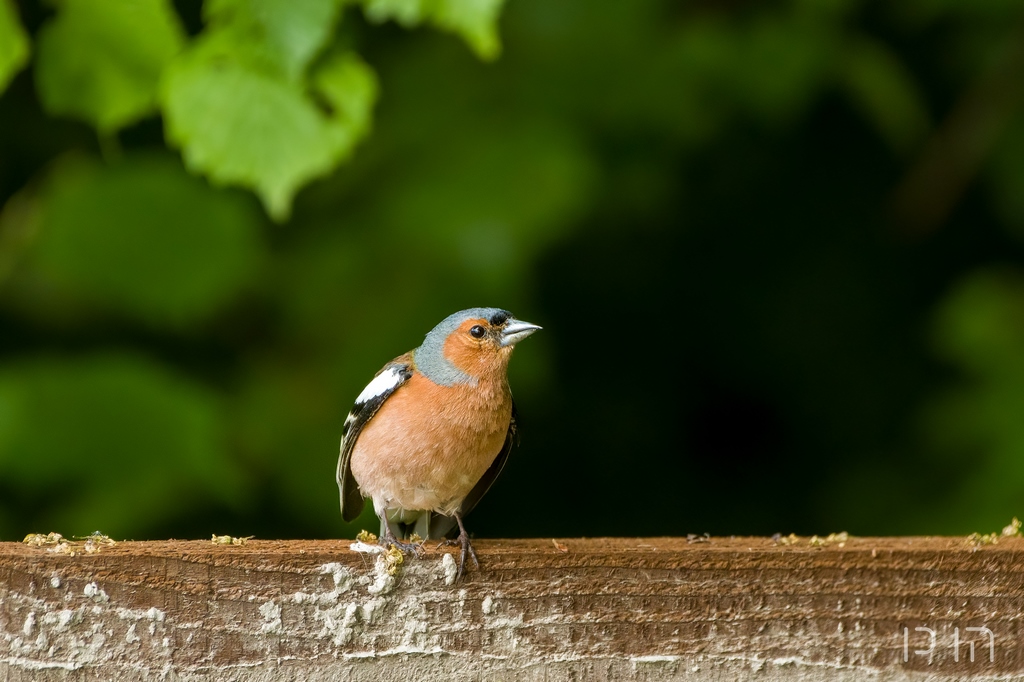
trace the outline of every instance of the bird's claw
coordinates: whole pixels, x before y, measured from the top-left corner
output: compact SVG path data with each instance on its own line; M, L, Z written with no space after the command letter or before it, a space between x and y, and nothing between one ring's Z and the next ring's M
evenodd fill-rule
M446 539L437 545L438 548L446 546L458 546L461 548L457 579L460 579L463 574L467 555L471 558L475 568L479 569L479 561L470 541L468 533L460 533L460 535L452 539Z
M458 545L461 547L460 558L456 580L460 580L464 572L467 554L469 555L473 562L475 568L479 569L480 564L475 551L472 546L469 535L465 528L460 515L456 514L455 516L460 532L458 536L454 539L448 539L442 542L438 547L445 545L449 546Z
M410 554L414 555L418 558L422 558L424 554L423 543L409 542L400 541L391 534L387 534L382 539L381 544L386 547L395 547L404 554Z
M456 580L460 580L463 574L467 555L467 551L472 560L475 568L479 570L479 562L471 543L468 533L462 531L456 540L461 544L460 561Z

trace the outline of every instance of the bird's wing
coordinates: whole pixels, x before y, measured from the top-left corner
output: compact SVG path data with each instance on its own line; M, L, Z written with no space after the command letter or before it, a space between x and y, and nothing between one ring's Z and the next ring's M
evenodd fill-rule
M502 448L491 465L463 501L460 511L463 517L471 511L490 488L504 467L512 448L518 443L517 420L517 409L513 399L510 421L505 441Z
M387 399L412 376L412 354L407 353L384 366L358 396L344 423L336 478L339 489L342 518L347 522L354 520L363 510L363 498L351 473L350 466L351 455L358 437L366 423L373 417Z

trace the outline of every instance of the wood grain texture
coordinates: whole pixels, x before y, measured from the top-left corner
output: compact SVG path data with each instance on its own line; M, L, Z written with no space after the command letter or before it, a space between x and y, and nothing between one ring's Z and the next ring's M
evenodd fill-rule
M974 547L962 538L854 538L840 546L780 545L766 538L716 538L693 544L679 538L562 539L563 552L550 540L477 540L482 569L451 585L455 565L445 550L429 549L424 558L408 558L395 576L388 575L383 557L351 550L349 541L251 541L244 546L217 546L205 541L123 542L95 554L63 555L14 543L0 543L0 680L472 680L483 679L564 680L921 680L1024 679L1024 539L1003 537L997 545Z

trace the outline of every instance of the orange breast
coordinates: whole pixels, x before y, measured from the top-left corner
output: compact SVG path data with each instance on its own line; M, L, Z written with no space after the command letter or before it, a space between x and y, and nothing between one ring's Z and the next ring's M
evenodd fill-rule
M389 398L363 429L353 449L350 469L364 496L373 497L376 507L439 511L448 515L457 510L463 499L480 479L502 448L511 418L511 394L504 376L481 379L477 385L437 386L417 372Z

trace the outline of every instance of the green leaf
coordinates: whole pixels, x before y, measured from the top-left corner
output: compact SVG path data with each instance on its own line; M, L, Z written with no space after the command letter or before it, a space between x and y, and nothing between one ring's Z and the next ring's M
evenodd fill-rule
M43 195L38 242L33 253L35 266L74 295L96 304L142 319L150 325L176 327L204 319L231 300L252 277L262 257L258 216L240 198L219 192L185 173L178 161L163 157L130 157L115 165L101 168L86 163L64 164L55 174Z
M497 29L497 22L504 0L364 0L364 14L371 22L380 23L387 20L394 20L406 27L414 27L426 19L442 29L460 35L482 59L493 59L500 53L501 45Z
M36 80L43 106L50 114L65 115L85 120L103 133L111 133L154 112L159 79L164 68L182 48L184 36L179 20L167 0L57 0L58 14L40 32L36 65Z
M29 42L28 37L20 23L17 11L11 0L0 0L0 93L2 93L12 78L27 63L29 55Z
M417 26L423 19L430 0L363 0L364 14L370 22L381 23L389 20L393 20L408 28Z
M879 42L862 39L853 44L848 51L843 67L845 84L852 99L891 147L899 151L908 151L919 142L929 127L928 115L920 91L912 76L895 55Z
M56 522L67 534L100 529L120 537L174 515L174 510L205 497L235 503L244 486L240 474L229 458L220 399L207 389L147 359L129 355L107 354L83 358L39 357L0 367L0 409L15 417L6 423L6 435L0 439L0 479L11 482L26 492L45 493L60 509Z
M279 70L287 79L298 80L304 73L311 60L324 46L330 37L340 8L340 0L207 0L204 9L208 32L226 34L236 57L243 56L254 66Z
M492 59L498 56L501 46L497 30L497 21L504 0L440 0L433 5L432 21L441 28L459 34L482 59Z
M351 137L350 146L369 132L372 122L372 107L377 98L379 89L377 78L373 70L354 53L349 52L335 54L324 62L312 75L312 85L316 92L322 96L331 109L334 121Z
M300 86L249 67L216 59L202 46L186 58L179 60L168 70L163 97L167 137L181 148L190 171L207 174L214 183L239 185L256 190L270 215L280 222L288 217L294 193L309 180L327 174L349 155L356 141L364 134L376 94L375 78L370 68L352 56L329 60L314 76L314 85L334 110L324 112Z

